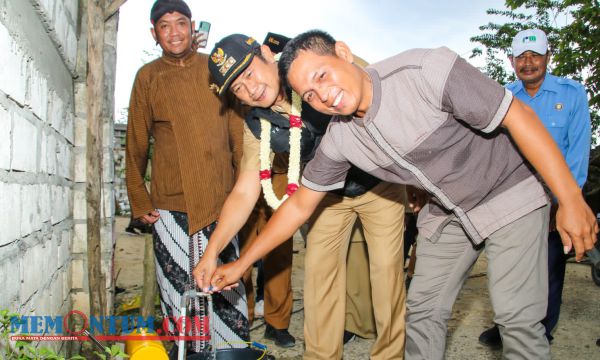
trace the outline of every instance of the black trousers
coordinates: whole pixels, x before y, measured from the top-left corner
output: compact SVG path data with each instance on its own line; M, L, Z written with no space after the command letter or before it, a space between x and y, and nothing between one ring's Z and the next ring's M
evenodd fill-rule
M546 317L541 321L546 329L546 335L550 342L553 338L551 333L556 326L559 318L565 275L566 263L568 256L564 254L563 245L558 231L553 231L549 233L548 242L548 278L549 282L548 305Z

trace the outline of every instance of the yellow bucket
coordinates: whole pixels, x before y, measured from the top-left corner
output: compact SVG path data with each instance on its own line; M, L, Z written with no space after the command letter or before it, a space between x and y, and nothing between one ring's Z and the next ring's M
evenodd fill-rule
M130 339L125 341L125 351L130 356L128 360L168 360L167 352L161 341L145 339L148 336L157 336L157 334L153 332L148 332L147 329L138 329L127 335L137 338L135 339Z

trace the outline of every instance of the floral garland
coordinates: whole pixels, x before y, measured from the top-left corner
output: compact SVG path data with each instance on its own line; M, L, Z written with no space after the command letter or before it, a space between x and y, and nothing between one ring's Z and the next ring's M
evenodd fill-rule
M289 152L288 181L286 192L280 200L273 190L271 169L272 165L271 160L271 123L267 120L261 118L260 163L260 170L259 174L264 196L268 205L274 209L276 209L290 196L299 188L298 182L300 174L300 146L302 122L301 116L301 98L294 92L292 92L292 100L291 113L289 117L290 127L290 135L289 140L290 148Z

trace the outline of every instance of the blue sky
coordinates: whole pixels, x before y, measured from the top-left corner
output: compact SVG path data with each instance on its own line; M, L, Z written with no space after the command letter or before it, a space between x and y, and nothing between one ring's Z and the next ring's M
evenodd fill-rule
M475 44L470 42L469 38L480 33L478 27L488 22L498 20L487 15L485 11L490 8L504 8L504 0L456 0L444 1L422 0L304 0L295 1L277 0L219 0L215 1L197 0L188 0L195 21L205 20L212 23L207 52L223 37L232 33L244 33L261 41L269 31L292 37L308 29L321 29L328 32L337 39L345 41L355 53L370 62L375 62L410 48L448 46L466 58ZM135 73L146 62L153 58L144 53L159 54L150 32L149 12L154 0L129 0L121 7L118 42L115 117L119 120L122 109L127 107ZM477 66L484 64L482 59L469 60Z

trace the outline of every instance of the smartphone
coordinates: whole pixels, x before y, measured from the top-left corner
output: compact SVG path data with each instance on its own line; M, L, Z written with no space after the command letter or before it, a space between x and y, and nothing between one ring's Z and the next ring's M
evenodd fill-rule
M206 21L201 21L196 32L197 34L198 47L200 48L204 48L206 47L211 26L211 23Z

